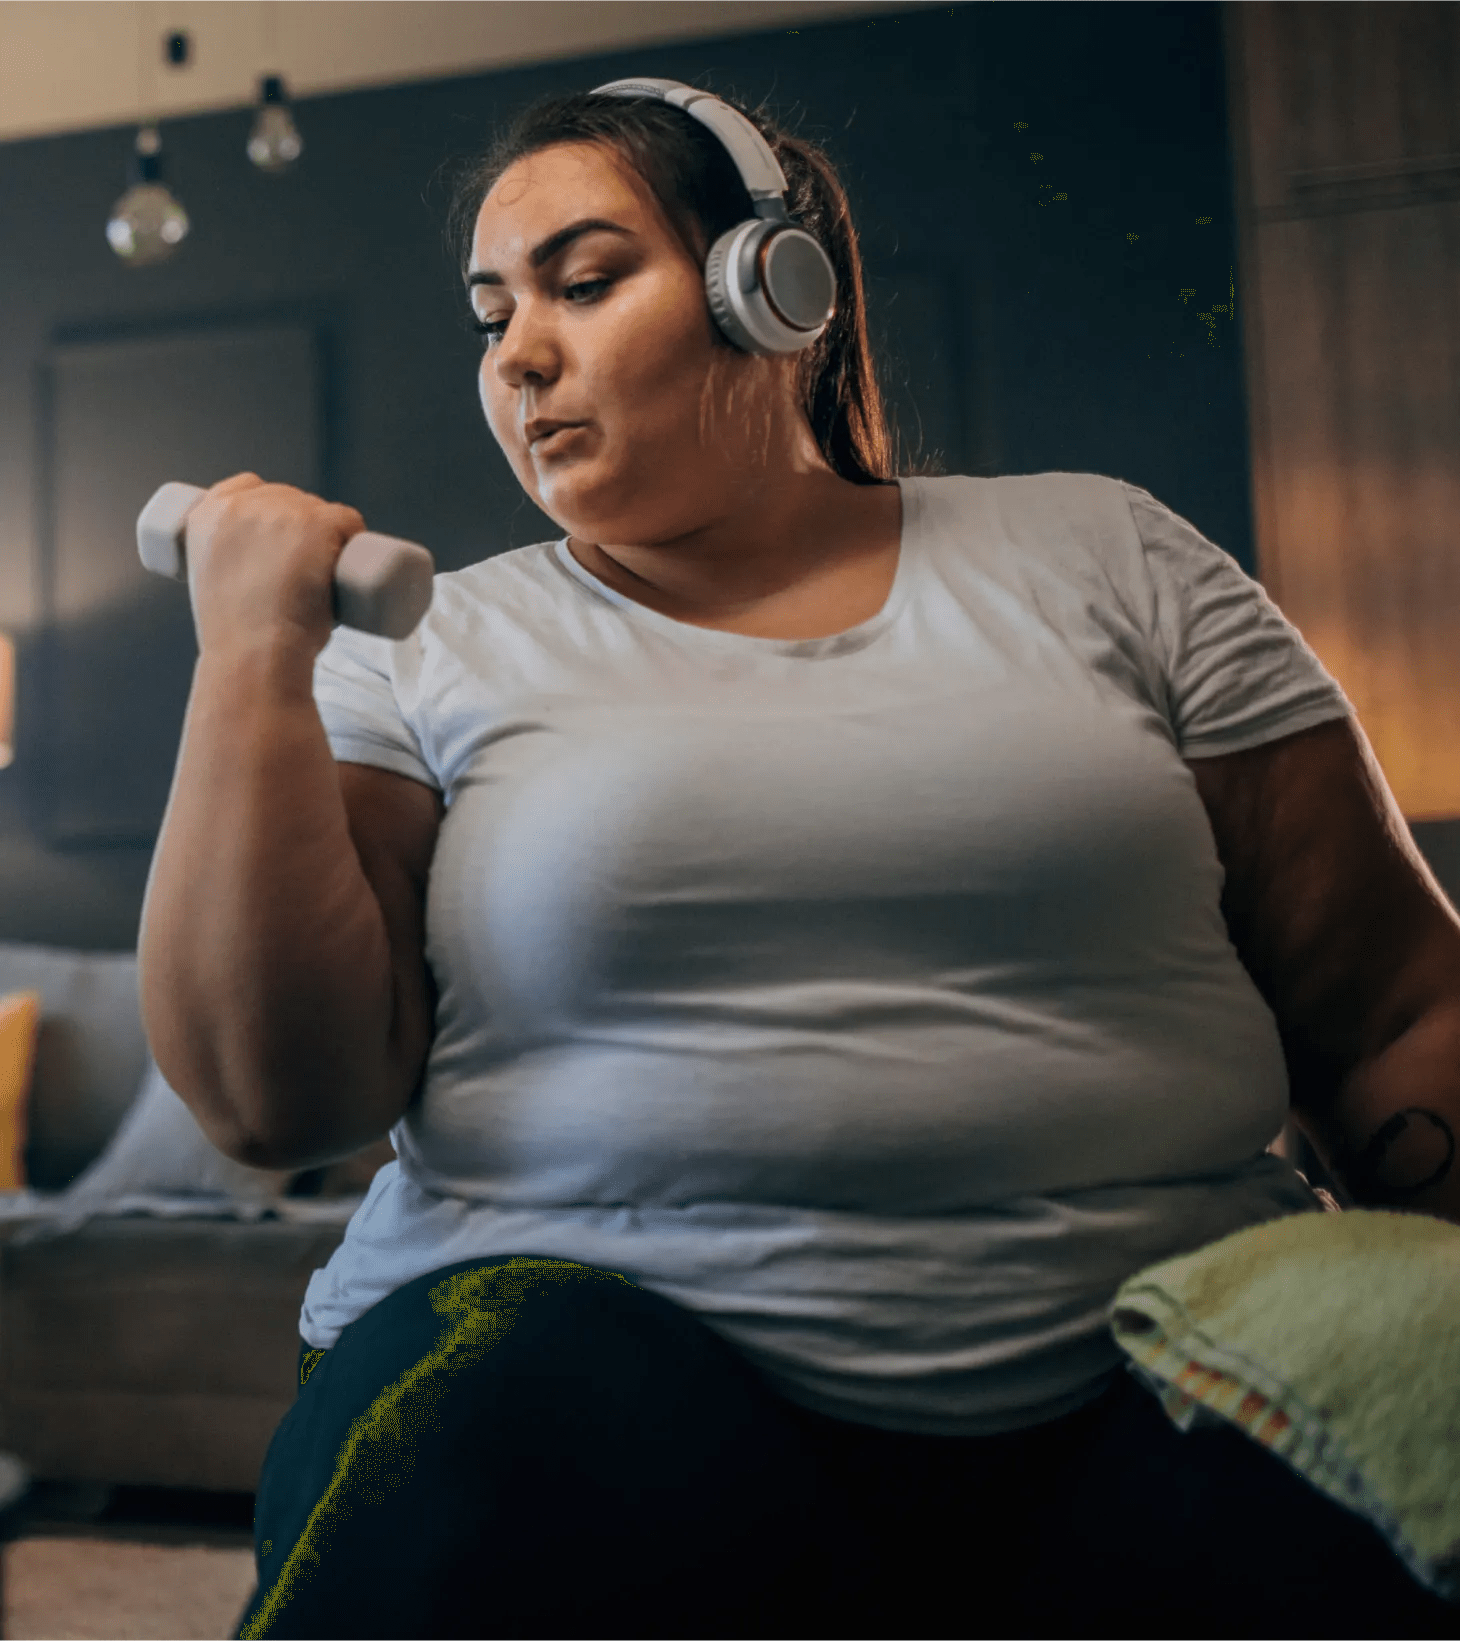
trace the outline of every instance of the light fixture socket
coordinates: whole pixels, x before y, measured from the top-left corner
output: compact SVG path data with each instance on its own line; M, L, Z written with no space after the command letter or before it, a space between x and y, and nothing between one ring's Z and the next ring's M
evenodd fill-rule
M138 129L128 169L129 182L134 185L146 183L160 183L162 177L161 140L157 126L144 126Z
M159 155L134 153L128 168L129 179L132 184L161 182L162 174L162 163Z

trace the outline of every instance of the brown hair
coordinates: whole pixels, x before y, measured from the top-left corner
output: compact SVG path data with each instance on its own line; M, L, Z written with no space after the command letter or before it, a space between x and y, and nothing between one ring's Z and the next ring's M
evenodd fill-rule
M684 110L654 99L588 93L543 97L522 110L459 179L451 213L452 238L464 275L477 213L502 174L520 159L547 147L570 143L596 143L608 147L645 181L683 245L702 269L715 239L753 214L751 199L735 165L718 138ZM751 120L771 147L788 181L787 208L792 220L815 236L828 253L836 272L837 308L821 337L797 356L797 390L818 445L830 467L844 479L867 485L890 482L895 472L894 439L877 376L868 331L860 249L846 191L824 149L784 130L762 110L750 110L725 97ZM901 466L903 475L935 469L932 462ZM734 348L715 326L716 344Z

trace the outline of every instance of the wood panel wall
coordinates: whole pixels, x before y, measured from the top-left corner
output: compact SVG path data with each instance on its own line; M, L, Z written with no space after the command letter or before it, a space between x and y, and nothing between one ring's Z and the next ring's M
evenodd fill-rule
M1361 0L1346 4L1248 1L1225 6L1251 423L1258 574L1352 699L1407 818L1418 821L1460 816L1460 5Z

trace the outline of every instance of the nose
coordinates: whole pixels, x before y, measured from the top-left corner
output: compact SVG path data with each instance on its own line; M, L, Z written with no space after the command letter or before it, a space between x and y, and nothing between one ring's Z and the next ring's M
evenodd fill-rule
M555 333L546 305L527 295L511 314L506 330L488 355L499 381L508 387L520 388L527 384L540 385L554 380L560 368L560 356Z

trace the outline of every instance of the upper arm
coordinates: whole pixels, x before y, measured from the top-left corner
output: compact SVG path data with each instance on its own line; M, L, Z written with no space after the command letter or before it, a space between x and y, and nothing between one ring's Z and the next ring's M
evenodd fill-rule
M1351 719L1335 720L1243 752L1187 761L1210 819L1225 877L1222 906L1235 947L1276 1016L1288 1057L1294 1105L1301 1113L1321 1118L1352 1071L1377 1055L1440 1000L1460 997L1460 917L1442 892L1416 846L1361 727Z
M436 991L425 957L426 890L444 805L440 793L420 782L374 766L341 761L338 770L351 835L365 875L380 906L389 942L393 982L393 1009L390 1048L400 1098L396 1119L408 1108L418 1089L433 1031Z

